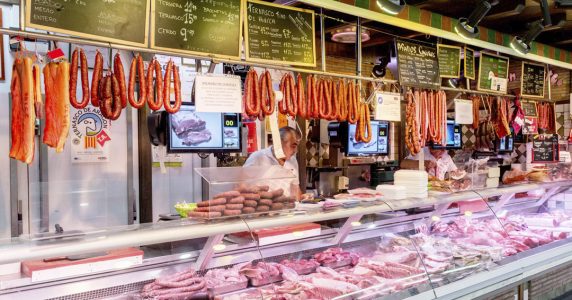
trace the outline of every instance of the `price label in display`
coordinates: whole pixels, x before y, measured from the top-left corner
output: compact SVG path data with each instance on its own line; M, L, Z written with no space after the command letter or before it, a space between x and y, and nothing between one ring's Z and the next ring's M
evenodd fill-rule
M241 81L239 76L231 75L218 75L211 74L207 75L197 75L195 79L195 99L197 112L227 112L242 113L242 108Z
M399 40L396 41L397 48L399 77L400 81L403 85L433 89L438 89L441 84L437 51L436 47L423 45Z

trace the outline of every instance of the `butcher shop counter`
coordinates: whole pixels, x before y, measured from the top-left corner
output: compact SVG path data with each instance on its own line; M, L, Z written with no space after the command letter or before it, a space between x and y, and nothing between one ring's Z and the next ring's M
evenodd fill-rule
M24 273L0 276L0 299L39 299L65 297L69 299L132 297L154 298L169 297L180 294L200 296L206 294L222 299L246 299L267 298L278 294L286 299L322 298L327 299L391 299L474 298L491 296L499 289L517 285L531 277L547 272L572 260L572 246L569 235L572 230L572 212L549 208L548 202L554 199L565 199L564 194L572 185L571 181L526 184L432 196L426 199L410 199L357 206L324 212L295 211L273 216L249 219L239 217L213 222L200 222L191 219L97 230L71 235L15 238L0 245L0 265L21 262ZM405 213L414 207L434 207L417 214ZM235 285L222 288L224 281Z

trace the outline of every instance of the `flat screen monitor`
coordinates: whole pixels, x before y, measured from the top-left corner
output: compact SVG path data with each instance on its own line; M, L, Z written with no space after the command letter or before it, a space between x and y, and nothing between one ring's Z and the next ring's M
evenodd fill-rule
M241 152L241 135L239 114L233 113L224 113L196 112L195 107L190 105L182 105L178 113L169 114L167 136L168 134L167 150L171 153L196 153L201 152L206 153L237 152Z
M381 121L371 120L372 136L370 143L357 142L355 139L356 125L349 124L348 129L348 133L347 144L345 148L347 156L363 156L384 155L388 155L390 146L389 137L389 123Z
M447 120L447 128L446 145L433 144L431 148L438 149L462 149L462 130L461 125L455 124L454 120Z
M502 153L512 152L514 149L514 137L511 133L511 135L506 136L498 140L496 146L497 152Z

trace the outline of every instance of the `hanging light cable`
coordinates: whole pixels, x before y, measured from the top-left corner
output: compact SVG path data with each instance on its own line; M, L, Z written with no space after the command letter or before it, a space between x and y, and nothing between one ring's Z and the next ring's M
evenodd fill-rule
M376 3L379 8L385 12L389 14L396 15L398 14L405 8L406 4L405 0L376 0Z
M468 18L463 17L459 19L458 23L456 24L454 28L457 34L464 38L469 39L476 38L479 34L479 30L477 26L490 10L498 1L492 3L488 1L483 0L479 0L475 8L469 16Z

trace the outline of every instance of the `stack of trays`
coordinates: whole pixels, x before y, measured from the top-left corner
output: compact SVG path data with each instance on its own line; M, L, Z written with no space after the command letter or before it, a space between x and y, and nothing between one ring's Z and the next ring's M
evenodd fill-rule
M401 200L407 198L406 188L402 186L392 185L378 185L376 188L377 192L378 191L383 195L383 199L386 200Z
M428 176L427 172L423 171L409 170L400 170L395 172L394 179L394 185L404 187L406 190L406 194L408 198L428 198Z

